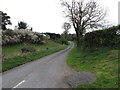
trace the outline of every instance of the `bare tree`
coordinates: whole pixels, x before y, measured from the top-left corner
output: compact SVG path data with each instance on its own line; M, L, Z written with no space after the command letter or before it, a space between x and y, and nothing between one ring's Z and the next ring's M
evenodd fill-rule
M66 22L63 24L64 31L63 34L66 39L67 39L67 37L70 27L71 29L71 24Z
M66 22L63 24L63 28L66 30L69 30L71 28L71 24Z
M76 33L77 43L78 46L80 43L80 39L83 35L84 33L85 35L86 30L89 29L98 28L96 27L102 26L103 22L104 23L103 21L107 13L106 12L106 11L101 8L96 2L92 0L88 2L84 3L84 1L83 0L77 1L79 0L74 0L70 1L62 0L61 3L61 5L65 7L64 13L65 12L67 19L68 17L71 23L72 23Z

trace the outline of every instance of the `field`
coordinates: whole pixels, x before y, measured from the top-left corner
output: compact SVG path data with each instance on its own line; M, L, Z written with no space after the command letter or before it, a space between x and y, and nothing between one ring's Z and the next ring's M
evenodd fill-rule
M118 88L118 50L104 47L96 49L97 50L92 51L88 50L84 51L81 50L81 51L76 48L78 47L74 47L74 48L70 53L68 56L67 60L67 64L72 68L79 72L82 71L86 71L91 72L95 74L97 79L96 80L93 84L90 84L74 86L72 87L79 88Z
M2 51L2 55L6 58L11 58L16 56L20 56L22 53L21 52L21 48L26 47L32 47L36 49L38 51L43 50L47 48L52 48L58 46L60 46L60 44L52 41L50 40L48 40L46 44L41 45L35 44L20 44L14 45L3 47Z
M36 60L44 56L47 56L48 55L64 49L67 48L67 45L62 45L58 43L52 41L48 41L48 43L44 45L38 45L30 44L30 46L31 46L38 50L37 52L26 53L22 53L21 50L22 46L23 47L25 46L21 44L12 46L4 47L3 48L3 55L4 55L8 56L6 60L3 61L2 66L2 70L3 72L18 66L34 60ZM50 49L45 49L48 48Z

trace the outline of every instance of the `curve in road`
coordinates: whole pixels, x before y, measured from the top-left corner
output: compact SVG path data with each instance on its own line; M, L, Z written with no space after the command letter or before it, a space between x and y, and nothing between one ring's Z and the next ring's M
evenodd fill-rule
M64 82L64 78L70 74L71 72L71 71L67 65L66 64L66 58L71 49L74 47L74 44L71 42L70 46L66 49L53 54L49 55L37 60L23 65L8 71L3 73L2 78L2 88L65 88L70 87Z

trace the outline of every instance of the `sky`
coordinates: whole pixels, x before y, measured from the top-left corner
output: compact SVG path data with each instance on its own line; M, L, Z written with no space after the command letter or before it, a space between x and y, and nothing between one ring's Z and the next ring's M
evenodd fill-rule
M60 0L0 0L0 11L2 11L8 14L11 18L12 25L7 27L14 29L14 28L18 23L20 21L24 21L29 25L32 27L33 27L33 31L40 32L48 32L57 33L61 33L65 30L62 27L63 23L66 22L70 22L63 16L65 16L62 11L65 10L61 7L60 2ZM118 1L120 1L120 0L96 0L100 6L105 7L103 8L107 9L108 13L107 19L111 24L116 25L118 24ZM72 27L69 32L72 33L74 33L74 29ZM90 0L85 0L88 1Z

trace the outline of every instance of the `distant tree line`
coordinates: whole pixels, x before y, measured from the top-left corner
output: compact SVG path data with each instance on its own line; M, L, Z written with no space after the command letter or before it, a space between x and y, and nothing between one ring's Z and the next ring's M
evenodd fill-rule
M60 34L52 33L47 32L42 34L49 35L50 37L50 39L55 40L59 39L61 36Z

